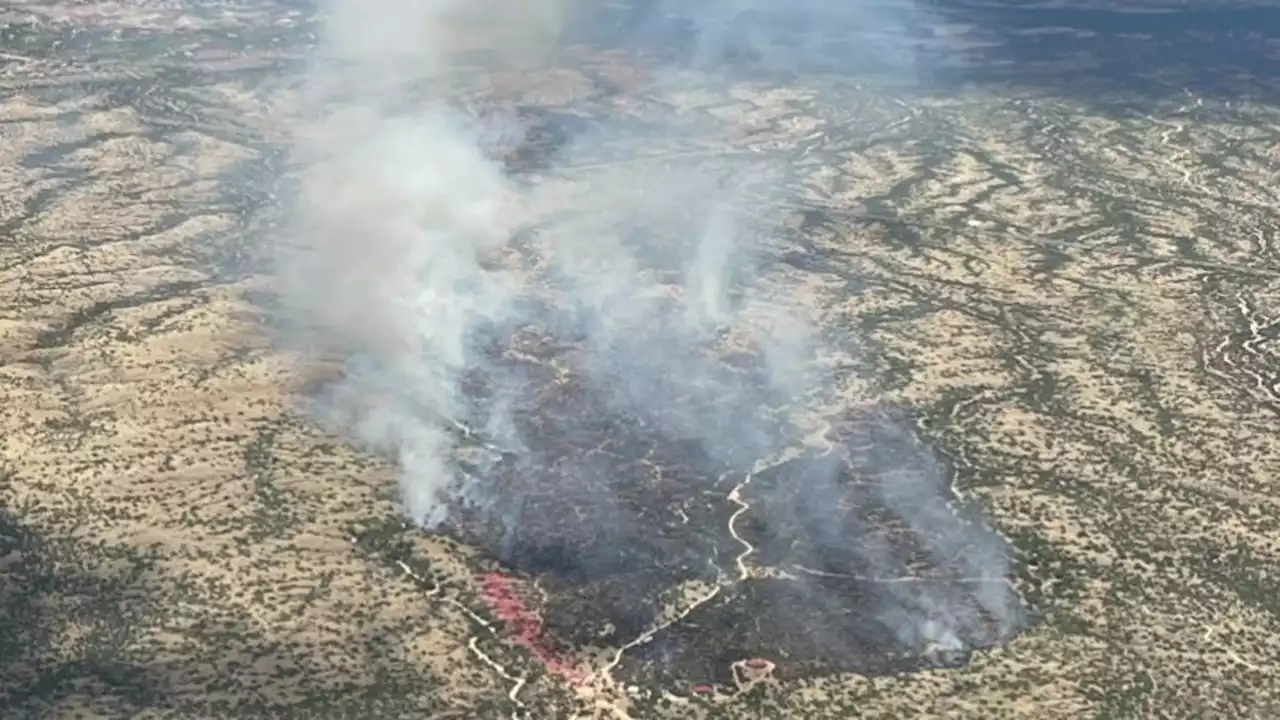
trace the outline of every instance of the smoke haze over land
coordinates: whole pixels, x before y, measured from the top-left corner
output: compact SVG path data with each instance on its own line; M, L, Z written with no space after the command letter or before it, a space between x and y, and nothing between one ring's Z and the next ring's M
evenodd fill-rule
M609 494L616 480L588 465L574 466L527 434L532 417L548 406L547 387L582 387L595 413L617 419L617 428L649 428L671 443L694 443L713 461L741 472L795 444L794 418L825 397L819 330L804 302L786 295L786 280L771 271L771 247L787 169L764 155L736 158L723 170L624 161L574 182L556 176L603 154L639 160L647 137L673 138L690 131L683 121L656 127L606 119L564 128L533 174L504 162L504 152L526 146L537 129L519 100L462 102L446 90L475 59L479 38L499 38L484 60L493 72L528 82L547 75L573 43L603 44L647 57L650 92L720 90L731 75L795 73L811 67L860 65L883 75L887 67L908 81L918 69L908 50L875 41L877 22L928 22L922 11L883 11L851 2L715 0L695 5L651 1L612 11L570 0L331 0L309 82L316 113L296 134L300 174L290 241L278 256L289 321L311 345L346 362L344 378L315 400L316 417L367 446L396 456L405 511L427 529L439 529L463 506L493 511L515 535L526 511L490 478L501 463L549 477L582 478L593 493ZM971 547L965 570L972 577L1004 578L1004 548L984 529L949 516L938 469L925 448L901 445L888 463L910 464L906 478L879 499L910 526L928 532L937 557ZM917 592L894 589L897 599L882 615L911 644L957 645L976 619ZM1017 621L1013 600L1002 583L981 599L981 609L1006 631ZM903 573L898 561L868 544L862 558L876 574ZM811 514L797 519L834 543L854 543L835 519L825 526ZM839 506L838 489L814 482L808 504ZM853 25L860 28L861 46L828 43ZM621 527L646 521L617 512L609 522ZM569 443L584 429L572 423L561 430ZM749 358L730 369L725 357Z

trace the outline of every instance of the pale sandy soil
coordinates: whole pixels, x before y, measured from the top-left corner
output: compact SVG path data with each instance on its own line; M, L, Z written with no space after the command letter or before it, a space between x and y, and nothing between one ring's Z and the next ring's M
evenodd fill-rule
M298 410L301 396L332 369L278 349L269 327L272 278L252 261L275 225L281 115L294 95L282 63L295 56L302 17L280 7L195 14L173 3L19 4L0 10L13 35L0 46L0 626L0 715L7 717L800 717L1274 717L1280 710L1280 528L1280 324L1279 111L1264 98L1230 101L1177 92L1130 113L1078 98L1003 86L901 96L824 77L801 77L785 88L745 82L713 92L656 91L663 107L699 110L714 122L704 137L652 154L715 163L731 152L774 153L787 161L796 208L856 209L898 221L839 220L808 230L785 276L823 327L857 329L834 355L863 369L838 388L850 405L872 395L919 410L924 431L953 468L956 494L980 504L1018 551L1015 583L1040 620L1011 643L957 668L884 678L838 675L788 684L752 677L715 698L646 697L603 682L583 688L545 671L480 598L473 550L401 526L391 465L315 428ZM617 59L589 77L570 67L535 87L517 75L493 80L489 90L547 105L574 103L604 74L624 84L645 82ZM72 30L105 34L189 27L191 46L158 59L128 44L77 45ZM566 188L601 173L634 171L587 158L563 172ZM698 600L704 586L673 590L672 608Z

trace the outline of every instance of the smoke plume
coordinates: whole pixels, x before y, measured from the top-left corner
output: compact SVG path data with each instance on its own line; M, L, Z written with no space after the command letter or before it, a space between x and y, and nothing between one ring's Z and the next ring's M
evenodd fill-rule
M607 105L558 70L590 46L629 53L648 95L719 90L734 77L857 68L913 76L914 57L876 30L892 13L838 0L635 1L617 9L571 0L326 0L322 35L306 81L312 116L296 129L294 155L299 171L292 228L277 258L289 321L326 354L343 358L344 377L315 402L319 419L372 449L396 457L405 512L427 529L438 529L461 507L502 508L505 523L521 522L491 472L504 461L524 469L558 463L560 477L591 474L591 466L570 467L527 436L528 416L545 406L547 386L585 387L620 428L657 426L673 442L695 441L721 463L742 470L793 442L784 419L824 394L823 376L814 368L819 334L769 261L788 167L764 153L729 153L712 169L681 161L650 161L655 144L695 151L701 127L696 113L548 114L546 97ZM902 484L884 502L914 526L936 524L946 502L934 486ZM965 622L917 597L900 604L911 619L887 619L937 638L929 623ZM976 575L1003 577L1003 550L988 543L969 570ZM931 550L940 555L974 543L973 532L958 529ZM984 600L989 614L1012 614L1009 597ZM749 369L730 369L726 356L752 357ZM609 493L610 478L591 478L596 492Z

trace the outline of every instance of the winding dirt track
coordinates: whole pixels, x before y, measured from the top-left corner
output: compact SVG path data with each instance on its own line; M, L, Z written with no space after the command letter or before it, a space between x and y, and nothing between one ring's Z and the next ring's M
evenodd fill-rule
M0 715L7 717L809 717L1274 717L1280 709L1274 666L1280 654L1280 491L1280 196L1280 95L1234 52L1275 63L1273 41L1251 29L1112 31L1050 8L1011 9L1007 38L985 25L995 4L934 34L969 41L972 69L997 45L1020 55L960 89L906 92L828 75L738 83L703 94L654 91L618 58L588 58L556 75L492 79L487 92L544 112L695 113L708 131L628 159L581 157L558 178L568 186L651 163L725 165L744 155L773 154L790 170L787 231L777 240L789 291L833 337L834 415L870 401L911 409L918 433L943 459L955 497L984 508L1018 553L1010 581L1036 620L1006 646L902 676L745 653L771 625L727 621L786 600L776 581L831 572L802 562L772 563L748 524L765 471L710 479L718 504L672 506L663 522L724 530L721 571L667 585L655 616L605 642L539 656L572 623L551 613L563 591L550 580L512 579L483 548L405 528L394 497L394 469L315 429L296 413L297 399L332 373L274 349L268 332L273 280L254 260L280 218L281 114L292 112L299 92L291 71L310 39L307 17L284 4L56 3L0 3L0 578ZM1127 47L1118 64L1145 78L1137 91L1108 84L1106 47ZM672 691L661 654L690 658L695 686ZM1214 52L1164 72L1157 53L1200 43ZM690 628L690 618L744 629L742 636Z

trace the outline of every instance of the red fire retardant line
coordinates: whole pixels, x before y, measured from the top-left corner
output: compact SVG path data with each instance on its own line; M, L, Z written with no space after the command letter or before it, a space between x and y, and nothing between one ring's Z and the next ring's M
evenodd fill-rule
M582 668L564 658L549 645L542 632L542 621L537 611L531 609L517 593L512 578L497 572L490 572L481 579L482 596L498 618L502 620L514 637L514 641L533 655L549 672L565 681L576 685L585 683L588 675Z

